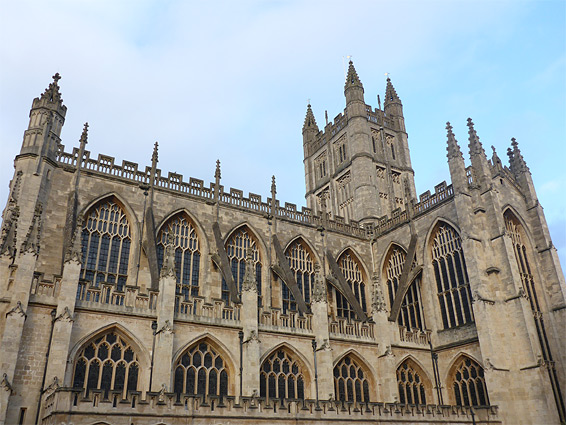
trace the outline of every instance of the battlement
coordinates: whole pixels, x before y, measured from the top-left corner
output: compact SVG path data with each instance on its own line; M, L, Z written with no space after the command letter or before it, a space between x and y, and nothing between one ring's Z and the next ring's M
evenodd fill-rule
M417 405L377 402L346 402L331 400L266 399L257 397L205 396L159 392L129 392L125 398L121 391L92 390L85 397L82 390L53 386L57 387L47 391L44 401L44 412L42 416L42 424L47 425L62 423L72 416L74 424L81 424L96 415L100 417L111 415L117 421L124 417L124 423L129 420L130 415L135 414L137 424L148 424L163 421L168 422L174 418L189 418L196 419L201 423L218 423L219 420L227 423L250 424L265 420L271 417L284 424L293 424L304 421L326 421L338 424L348 424L353 423L368 424L380 421L425 424L435 423L450 424L495 424L500 423L497 406L468 407L443 405Z

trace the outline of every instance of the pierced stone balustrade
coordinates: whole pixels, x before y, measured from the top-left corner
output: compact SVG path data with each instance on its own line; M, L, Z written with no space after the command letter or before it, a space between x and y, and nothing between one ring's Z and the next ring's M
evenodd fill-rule
M429 345L430 340L431 332L430 330L426 330L422 331L418 329L407 329L405 326L399 325L399 329L400 341L412 343L422 345Z
M302 316L297 312L290 311L282 315L279 309L268 309L270 310L265 310L259 313L259 329L266 330L288 332L290 331L294 333L312 333L312 314L307 314Z
M228 306L223 300L215 299L212 303L206 302L203 297L193 297L187 300L184 295L177 295L175 302L175 319L193 322L212 323L225 322L225 324L234 324L240 321L240 305Z
M341 318L337 318L329 323L330 336L336 338L344 338L349 339L374 341L374 323L363 322Z

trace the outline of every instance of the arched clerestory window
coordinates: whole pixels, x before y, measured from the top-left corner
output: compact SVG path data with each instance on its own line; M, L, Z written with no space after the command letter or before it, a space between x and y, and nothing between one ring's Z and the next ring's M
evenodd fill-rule
M272 399L305 399L305 377L302 363L291 353L285 349L281 348L276 350L263 361L260 370L260 396Z
M229 376L226 361L220 354L208 341L204 340L196 343L187 349L178 359L175 365L174 380L174 392L192 395L208 395L223 396L228 395Z
M238 229L232 233L226 242L225 247L228 258L230 262L233 277L239 292L241 292L245 271L247 250L251 248L253 255L253 260L255 264L257 288L258 292L258 305L261 305L261 278L262 266L257 243L251 232L248 228L244 226ZM224 278L222 280L222 298L227 304L230 299L229 288Z
M355 402L370 402L369 381L367 374L354 356L348 354L339 361L335 366L333 371L334 377L334 386L337 400Z
M366 304L365 277L360 262L350 250L347 250L339 257L338 262L339 267L346 281L352 290L361 307L364 312L367 312ZM356 318L355 312L344 295L334 288L333 292L336 302L336 315L341 318L354 319Z
M460 237L452 227L445 223L441 223L436 228L433 234L432 251L432 259L437 287L437 292L444 329L460 326L474 321L473 312L471 306L471 294L463 251Z
M484 369L476 362L467 356L461 356L456 362L453 367L452 380L452 386L455 404L461 406L485 406L489 405L489 400L484 375Z
M92 282L92 285L98 287L101 282L114 283L120 292L124 289L128 276L128 264L130 256L130 246L131 242L130 225L123 209L115 198L111 197L98 202L86 213L81 236L82 254L82 264L80 278Z
M403 404L427 404L426 393L430 387L430 382L420 367L415 362L410 359L406 359L398 368L396 374L399 393L399 402Z
M408 329L415 329L424 330L425 326L424 317L422 309L422 301L420 288L421 278L420 273L410 285L403 298L397 321L399 325L405 326ZM406 257L406 252L397 246L393 246L390 250L386 258L385 267L385 274L387 278L387 284L390 308L392 308L399 285L402 272ZM412 268L417 264L413 261Z
M104 398L108 397L108 391L113 390L121 391L125 394L129 391L137 391L140 369L138 355L130 343L115 331L110 330L94 338L81 348L75 360L73 379L73 387L89 390L98 389L104 390Z
M302 294L306 304L310 304L311 289L314 283L315 276L313 256L304 241L298 239L291 244L287 249L285 254L289 262L289 266L293 273L297 283L298 287ZM282 310L285 315L288 310L295 311L297 310L296 302L290 290L284 282L282 282L281 291L282 289Z
M168 244L168 236L171 231L174 235L173 242L175 253L175 258L176 280L177 284L176 293L176 309L179 301L188 301L190 297L199 296L200 252L200 248L198 236L194 225L192 221L186 213L179 213L170 218L161 228L158 235L157 242L157 257L159 270L161 270L166 245Z

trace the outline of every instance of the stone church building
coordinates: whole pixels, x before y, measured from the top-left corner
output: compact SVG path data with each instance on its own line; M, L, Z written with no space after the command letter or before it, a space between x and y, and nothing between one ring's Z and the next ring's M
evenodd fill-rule
M88 123L75 146L67 149L59 139L67 110L61 97L58 73L41 97L34 99L3 214L0 241L0 424L217 424L296 423L339 424L556 424L565 423L566 365L566 285L529 169L513 138L504 164L495 151L488 158L471 119L467 120L470 166L466 166L461 148L447 123L447 157L452 183L443 182L417 197L401 99L387 78L383 107L373 108L365 103L363 85L351 61L344 88L346 109L319 128L309 104L302 131L303 138L307 208L279 201L274 178L268 198L223 186L219 162L212 183L159 170L157 143L147 167L102 154L92 158L87 148Z

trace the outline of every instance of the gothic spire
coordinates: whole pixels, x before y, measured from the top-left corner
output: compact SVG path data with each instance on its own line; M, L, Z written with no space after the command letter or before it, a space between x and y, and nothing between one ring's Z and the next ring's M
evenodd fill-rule
M518 143L515 138L511 138L512 143L511 144L513 148L513 162L512 171L515 173L519 173L523 172L530 171L526 163L518 146Z
M452 131L452 127L449 121L446 123L447 137L447 156L449 160L454 159L462 159L463 161L463 156L457 141L453 132Z
M384 106L388 105L390 103L396 102L400 102L400 98L399 98L393 85L390 78L388 77L386 81L387 81L386 88L386 93L385 97Z
M345 90L350 87L363 87L363 86L359 78L352 61L350 59L345 85Z
M469 152L471 157L478 155L483 155L485 158L485 152L483 147L475 130L474 125L471 118L467 118L467 125L469 129L468 133L469 135Z
M303 133L307 130L314 130L318 133L319 129L316 122L310 103L307 106L307 110L304 122L303 129Z

